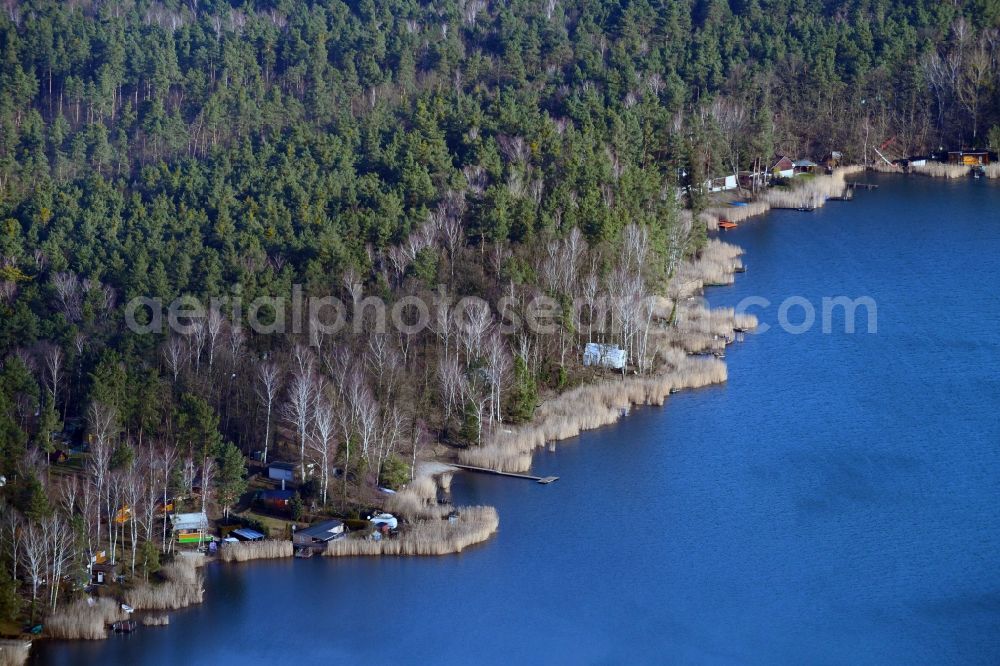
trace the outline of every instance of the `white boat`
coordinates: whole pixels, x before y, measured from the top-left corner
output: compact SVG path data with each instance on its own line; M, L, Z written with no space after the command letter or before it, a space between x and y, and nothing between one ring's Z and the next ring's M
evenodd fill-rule
M374 525L377 526L383 524L387 525L391 529L396 529L398 524L396 517L388 513L379 513L371 516L367 519Z

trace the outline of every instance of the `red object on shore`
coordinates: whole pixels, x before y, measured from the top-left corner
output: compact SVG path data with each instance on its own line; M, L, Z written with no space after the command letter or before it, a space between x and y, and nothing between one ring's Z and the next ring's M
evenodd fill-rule
M738 225L734 222L732 222L727 220L723 220L718 223L719 228L724 229L730 229L737 228Z

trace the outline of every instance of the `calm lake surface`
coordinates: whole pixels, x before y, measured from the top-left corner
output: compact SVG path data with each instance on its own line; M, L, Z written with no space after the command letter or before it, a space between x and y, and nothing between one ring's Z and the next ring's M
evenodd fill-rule
M733 287L710 290L712 305L734 305L746 296L763 296L775 305L754 310L774 328L729 348L727 385L673 395L665 408L641 408L617 425L585 434L535 458L535 472L562 477L550 486L483 476L457 477L453 491L458 502L495 504L502 515L500 533L490 541L461 555L429 559L320 559L208 567L205 604L172 614L171 625L101 642L48 644L38 651L37 663L65 664L432 663L963 664L1000 664L1000 340L1000 182L881 177L879 191L859 191L851 203L833 202L816 213L778 212L745 224L724 238L745 247L748 270ZM878 304L878 333L846 333L839 310L831 333L788 334L775 326L781 301L794 294L820 307L822 296L871 296Z

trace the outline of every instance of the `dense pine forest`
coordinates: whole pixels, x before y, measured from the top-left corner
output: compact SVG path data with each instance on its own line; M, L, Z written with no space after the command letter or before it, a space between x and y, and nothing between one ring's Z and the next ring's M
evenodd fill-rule
M567 312L573 300L640 303L706 245L706 231L698 222L705 179L768 163L776 154L817 159L839 150L850 163L870 159L873 145L903 156L950 148L999 148L1000 139L1000 0L831 0L525 1L149 0L0 1L0 473L3 477L0 621L38 618L72 596L90 551L105 550L129 575L150 576L168 545L158 519L162 497L222 516L246 500L248 466L277 457L292 461L303 484L295 513L351 515L381 487L409 482L414 462L437 447L475 448L498 426L529 421L541 398L587 380L579 345L596 338L625 348L631 372L647 372L652 364L643 325L653 315L636 306L612 307L599 334L576 326ZM261 316L290 321L280 335L248 330L233 303L296 295L356 303L374 296L392 305L411 295L439 303L427 328L415 333L379 329L351 312L342 331L317 335L291 325L292 313L269 305ZM507 333L493 307L467 314L464 326L441 304L441 294L510 300L515 310L539 293L557 303L553 334ZM179 330L140 334L126 326L126 305L138 297L170 303L182 295L221 303ZM121 506L130 506L131 520L115 521Z

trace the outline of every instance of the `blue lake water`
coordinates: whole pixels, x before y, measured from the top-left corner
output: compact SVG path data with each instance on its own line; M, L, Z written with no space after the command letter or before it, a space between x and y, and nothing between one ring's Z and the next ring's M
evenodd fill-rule
M798 336L775 327L730 348L728 384L671 396L665 408L641 408L617 425L585 434L535 458L535 471L562 477L550 486L483 476L456 478L456 500L498 506L501 530L491 541L457 556L420 559L305 560L208 567L206 603L171 615L171 625L101 642L49 644L36 657L39 664L105 664L406 662L412 663L969 664L1000 664L1000 340L1000 182L883 177L878 191L859 191L852 203L833 202L815 213L774 212L725 236L745 248L748 271L731 287L710 290L712 305L734 305L747 296L762 296L775 305L754 311L774 327L779 305L788 296L803 296L819 310L823 296L870 296L877 302L878 332L846 334L840 313L829 335L818 325Z

